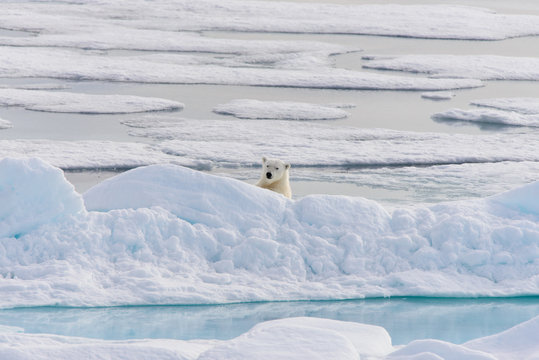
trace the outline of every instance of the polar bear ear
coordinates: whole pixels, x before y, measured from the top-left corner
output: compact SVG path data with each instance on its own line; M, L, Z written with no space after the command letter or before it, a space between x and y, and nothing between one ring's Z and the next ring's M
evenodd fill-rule
M291 165L290 163L286 163L285 165L285 169L287 170L290 169Z
M267 158L266 157L262 157L262 161L264 165L265 164L267 160Z

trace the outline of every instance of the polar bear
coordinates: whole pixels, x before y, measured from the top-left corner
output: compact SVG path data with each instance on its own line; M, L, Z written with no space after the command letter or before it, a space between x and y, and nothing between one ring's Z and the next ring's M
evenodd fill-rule
M264 156L262 159L262 172L261 177L255 186L257 186L277 192L289 198L291 198L292 193L289 181L289 170L291 166L290 164L277 159L268 159Z

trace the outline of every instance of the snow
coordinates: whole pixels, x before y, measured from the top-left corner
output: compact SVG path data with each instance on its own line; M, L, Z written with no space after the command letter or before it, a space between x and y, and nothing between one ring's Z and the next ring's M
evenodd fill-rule
M0 129L5 129L12 128L13 126L11 122L7 120L0 118Z
M460 109L452 109L437 113L433 115L433 119L449 120L455 120L507 125L520 126L539 127L539 98L495 98L493 99L474 100L470 103L481 108L479 109L464 110Z
M309 166L424 165L510 161L536 161L538 157L537 151L538 137L535 133L493 134L476 136L460 134L421 133L380 129L365 129L349 127L336 127L321 123L267 120L252 121L204 120L191 120L167 116L143 115L123 123L134 128L129 133L133 135L165 140L156 146L167 154L178 155L178 164L199 162L213 166L235 167L240 166L258 166L260 154L286 160L294 166ZM259 140L271 138L271 142ZM313 142L316 142L316 147L312 147Z
M41 334L30 334L10 332L0 333L0 357L8 359L27 360L55 358L59 360L104 358L205 360L216 359L288 359L292 360L323 359L415 360L419 359L434 360L458 360L462 359L485 360L505 359L510 360L530 360L536 358L539 350L536 339L539 321L539 317L533 319L498 334L473 340L464 344L456 344L435 340L418 340L400 348L392 346L390 338L385 329L377 326L325 319L300 317L262 322L238 337L227 341L207 340L193 340L189 341L157 339L110 341Z
M197 56L159 56L156 61L152 56L134 56L112 57L94 53L83 53L67 50L35 48L21 48L7 47L2 49L2 56L0 60L0 77L44 77L74 80L94 80L151 83L236 85L311 88L411 90L438 90L480 87L483 83L474 79L435 79L386 75L324 67L317 68L317 74L313 77L311 65L298 69L296 64L291 68L270 68L246 66L223 66L222 60L217 60L218 64L207 64L207 57ZM257 60L262 62L269 58L274 60L274 55L269 55Z
M539 214L532 200L537 192L537 182L501 195L488 198L423 206L395 208L390 212L374 201L358 197L314 195L291 201L280 195L237 180L210 175L175 165L156 165L134 169L104 181L85 193L82 207L80 197L63 177L61 171L38 160L7 159L0 164L2 191L9 200L5 206L0 243L0 290L5 296L0 299L0 307L51 305L89 306L149 304L189 304L308 299L338 299L406 295L433 296L513 296L538 294L539 268L535 260L539 251ZM36 214L27 219L24 214Z
M422 98L434 100L448 100L452 99L455 95L454 93L450 92L425 92L421 94Z
M346 118L349 114L346 111L333 107L314 104L293 102L283 101L279 102L271 101L263 101L247 99L237 99L228 103L215 106L213 111L220 114L231 115L243 119L270 119L293 120L320 120Z
M535 81L539 80L539 59L531 57L521 57L486 55L433 55L425 54L423 55L406 55L390 57L384 56L372 56L364 57L364 61L363 67L372 69L389 70L429 74L433 77L448 77L469 78L485 80L524 80Z
M74 29L85 42L84 34L104 27L114 33L114 27L172 31L207 31L211 30L224 31L351 34L356 34L450 39L497 40L522 36L530 36L539 34L538 16L498 14L488 9L451 5L345 5L287 2L228 1L224 7L219 0L200 1L194 4L187 0L181 1L161 0L148 5L141 0L128 2L83 2L77 5L56 3L38 6L34 5L6 4L0 20L3 28L8 29L42 32L37 40L25 40L29 43L53 44L66 43L77 46L76 41L65 37L64 33ZM98 37L91 45L99 47L125 42L138 42L122 38L116 35L109 39ZM161 37L166 45L168 37L175 38L171 35ZM61 14L61 24L57 23L58 14ZM143 36L141 42L146 42Z
M52 164L65 170L105 169L114 170L123 170L133 168L138 166L170 162L174 163L177 157L166 154L149 144L139 143L104 141L97 140L75 141L67 141L20 139L22 140L0 140L0 158L11 157L15 158L38 157ZM183 164L194 167L203 167L200 163L194 163L182 162Z
M81 94L66 92L33 90L15 89L4 89L0 88L0 106L22 106L29 110L39 111L54 112L95 114L116 114L157 111L175 111L180 110L185 106L181 103L174 101L156 98L122 95L109 95Z

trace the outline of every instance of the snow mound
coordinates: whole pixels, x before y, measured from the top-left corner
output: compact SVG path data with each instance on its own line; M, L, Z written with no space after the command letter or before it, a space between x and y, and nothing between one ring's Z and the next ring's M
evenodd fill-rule
M6 158L0 161L0 210L0 237L16 237L37 228L41 225L60 221L70 215L79 213L84 211L82 197L74 191L74 187L66 181L62 171L47 164L37 159L19 160Z
M314 359L357 359L361 356L372 357L380 357L392 351L391 339L386 330L377 326L331 320L312 318L289 318L287 319L270 321L261 323L252 328L249 332L236 338L214 347L200 355L199 360L222 359Z
M170 359L193 360L228 359L288 359L293 360L321 359L419 360L459 360L463 359L478 360L527 360L535 359L539 350L536 335L539 328L539 316L498 334L478 339L462 344L456 344L435 340L418 340L400 348L393 347L389 336L385 329L377 326L333 320L299 317L263 322L236 338L227 341L209 340L192 340L188 341L156 339L112 341L41 334L7 333L0 332L0 357L4 359L35 360L37 355L41 359L51 359L66 360L75 358L83 360L96 358L119 359Z
M357 197L314 195L291 201L279 194L236 180L210 175L173 165L156 165L134 169L103 182L84 194L85 212L79 197L59 171L37 160L9 160L4 162L9 185L1 188L8 202L4 203L0 247L0 289L6 295L0 301L2 307L58 304L76 306L143 304L192 304L249 301L316 299L338 299L402 295L437 296L502 296L539 294L539 267L535 260L538 254L539 224L536 205L530 199L536 198L539 182L490 198L411 208L397 208L390 213L376 202Z
M293 120L315 120L338 119L347 117L350 114L338 108L306 103L292 102L285 102L263 101L244 99L237 99L226 104L222 104L214 107L213 111L220 114L231 115L243 119L270 119Z
M184 105L178 102L169 100L154 98L124 95L108 95L82 94L66 92L17 89L0 89L0 106L22 106L29 110L52 112L96 114L118 114L142 112L157 111L173 111L183 109Z
M456 109L452 109L434 114L432 118L442 120L454 120L496 124L519 126L539 127L539 98L496 98L471 101L471 104L482 108L468 110Z

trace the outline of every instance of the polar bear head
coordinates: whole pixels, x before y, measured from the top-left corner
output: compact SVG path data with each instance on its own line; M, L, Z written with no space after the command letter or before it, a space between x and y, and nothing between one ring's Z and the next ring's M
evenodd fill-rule
M290 167L290 164L277 159L268 159L264 156L262 159L263 164L262 169L262 174L261 179L264 183L269 184L276 182L288 177L288 171Z

